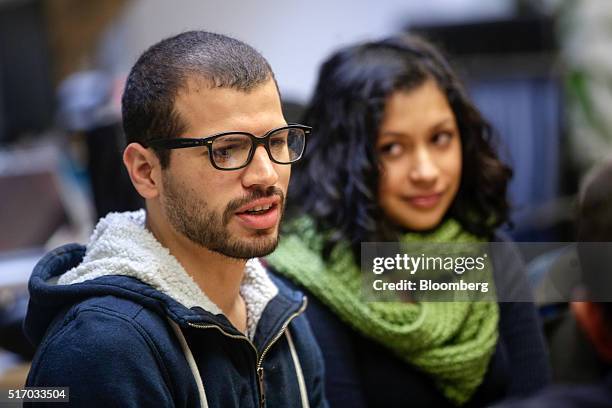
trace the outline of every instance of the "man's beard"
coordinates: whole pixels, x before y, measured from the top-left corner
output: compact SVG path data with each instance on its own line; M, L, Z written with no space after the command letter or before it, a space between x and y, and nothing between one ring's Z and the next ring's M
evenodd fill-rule
M231 258L246 259L265 256L273 252L278 243L278 231L270 237L270 232L257 231L256 236L240 238L233 236L227 228L237 209L246 204L260 198L276 195L280 196L279 212L281 220L284 208L284 193L278 187L271 187L265 190L254 190L248 196L229 202L222 214L209 209L206 202L198 198L190 190L179 188L169 180L167 176L163 176L163 184L165 196L162 202L167 217L174 229L196 244Z

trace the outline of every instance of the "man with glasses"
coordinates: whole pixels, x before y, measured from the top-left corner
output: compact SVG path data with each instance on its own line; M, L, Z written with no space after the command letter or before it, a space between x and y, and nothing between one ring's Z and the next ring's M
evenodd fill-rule
M187 32L155 44L138 59L128 78L122 102L124 128L128 144L122 157L134 186L146 202L146 211L109 214L99 222L87 246L67 245L50 253L38 263L30 282L31 299L25 326L27 335L39 347L28 378L27 386L68 387L72 406L124 406L307 407L324 406L321 355L303 314L307 300L268 274L258 259L276 249L292 163L301 159L310 127L286 123L282 112L277 84L266 60L250 46L225 36L204 32Z

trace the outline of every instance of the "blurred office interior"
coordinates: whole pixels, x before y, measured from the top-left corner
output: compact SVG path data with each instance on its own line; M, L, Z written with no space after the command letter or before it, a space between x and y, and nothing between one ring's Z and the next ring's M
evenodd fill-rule
M27 280L33 266L45 251L67 242L86 242L99 215L141 207L142 202L133 190L121 163L122 136L119 101L125 76L139 54L158 40L188 29L203 29L231 35L254 46L270 61L279 84L288 121L296 121L313 88L319 65L328 54L341 45L407 31L422 34L443 48L458 69L476 103L498 132L500 153L515 169L511 189L514 227L507 232L520 241L572 241L573 237L573 205L578 183L586 171L612 151L612 53L607 52L611 45L612 3L606 0L398 0L224 1L183 0L179 3L162 0L0 0L0 257L0 385L22 383L32 352L19 329L27 303Z

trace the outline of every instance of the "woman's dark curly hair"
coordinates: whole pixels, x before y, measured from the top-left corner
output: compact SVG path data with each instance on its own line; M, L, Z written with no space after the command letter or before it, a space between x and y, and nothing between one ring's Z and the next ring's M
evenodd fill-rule
M462 144L463 168L459 191L446 215L457 219L468 232L484 237L490 238L495 228L507 221L509 209L506 193L512 171L500 161L492 145L493 131L472 103L448 63L436 48L421 38L410 36L396 36L381 41L365 43L344 48L335 53L322 65L314 95L306 110L303 120L314 128L304 158L294 166L290 198L293 212L305 213L313 217L320 229L334 231L325 254L340 240L347 240L356 251L362 241L396 239L402 228L389 221L378 204L379 164L375 144L387 100L395 91L410 91L432 78L446 96L457 120Z

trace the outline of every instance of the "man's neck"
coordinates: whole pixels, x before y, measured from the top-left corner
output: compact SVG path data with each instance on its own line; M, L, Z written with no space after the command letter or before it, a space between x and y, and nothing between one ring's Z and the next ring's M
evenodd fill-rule
M244 274L246 260L231 258L198 245L194 243L187 238L171 229L162 228L147 217L146 226L159 242L169 250L195 282L211 301L217 305L235 327L243 333L246 329L246 306L240 295L240 287Z

